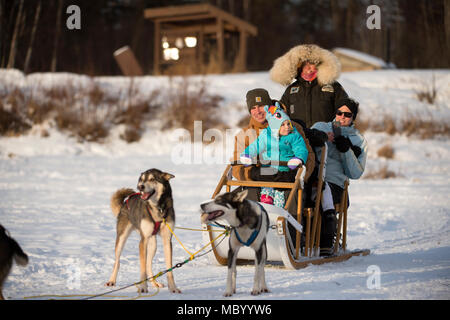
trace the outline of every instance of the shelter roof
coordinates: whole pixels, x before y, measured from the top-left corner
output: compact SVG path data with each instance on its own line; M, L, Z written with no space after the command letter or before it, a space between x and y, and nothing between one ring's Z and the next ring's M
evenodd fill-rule
M150 19L161 22L168 22L175 23L180 22L185 24L189 22L193 24L198 24L200 20L222 19L224 22L225 29L239 31L243 31L255 36L257 35L257 28L253 25L244 20L233 15L221 9L206 3L199 4L192 4L144 9L144 17Z

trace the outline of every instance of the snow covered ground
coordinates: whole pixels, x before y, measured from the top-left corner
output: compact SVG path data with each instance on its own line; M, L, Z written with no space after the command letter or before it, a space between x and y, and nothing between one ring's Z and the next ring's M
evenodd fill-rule
M48 127L50 137L42 138L38 127L26 136L0 139L0 223L6 227L30 257L30 263L24 268L15 266L5 285L4 296L10 299L49 299L45 295L66 295L95 294L108 291L104 284L108 279L114 263L115 222L109 207L109 196L119 187L135 187L139 173L153 167L175 174L172 184L178 226L199 228L199 204L210 197L223 171L231 147L227 145L221 157L211 162L212 153L204 147L203 160L198 160L199 144L187 162L174 161L173 133L160 131L150 126L140 142L128 145L118 138L119 133L115 131L105 144L79 142ZM266 279L271 292L254 297L250 295L254 272L254 266L238 266L237 293L230 299L285 300L308 299L450 299L450 142L447 137L424 140L397 134L393 136L383 133L365 132L370 148L366 171L370 172L385 164L398 174L397 178L382 180L363 179L351 181L348 238L349 249L368 248L372 253L365 257L355 257L345 262L313 266L293 271L277 266L266 266ZM419 114L448 122L450 117L450 70L421 71L391 70L374 72L344 73L339 80L349 93L361 102L361 117L377 117L384 113L398 119L409 114ZM170 294L165 287L152 297L142 298L151 300L166 299L206 300L223 299L227 267L215 265L206 257L200 257L173 271L176 283L183 293L179 295ZM245 91L257 87L267 88L273 98L279 98L283 91L282 87L270 81L267 72L232 75L215 75L207 77L211 92L224 95L223 107L232 127L245 113ZM123 251L117 285L123 287L139 280L138 235L133 233ZM24 76L0 71L0 89L14 82L26 86L40 78L47 85L59 77L84 80L83 76L42 74ZM438 100L433 106L417 101L413 90L434 76L438 81ZM191 252L203 247L201 232L177 229L176 234ZM377 157L376 151L387 142L395 149L395 157L389 160ZM165 86L168 81L166 77L142 77L141 85ZM154 266L155 272L166 269L160 240ZM189 256L174 239L174 263L183 261ZM94 80L110 86L118 86L127 79L105 77ZM130 298L136 297L136 287L131 287L115 294Z

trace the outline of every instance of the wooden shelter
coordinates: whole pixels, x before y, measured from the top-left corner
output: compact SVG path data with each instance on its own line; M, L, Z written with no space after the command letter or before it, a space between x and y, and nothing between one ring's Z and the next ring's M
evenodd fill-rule
M341 63L341 68L343 72L359 71L370 70L370 71L374 70L385 69L389 67L383 60L377 57L358 51L352 49L344 48L334 48L332 51L337 57Z
M144 17L153 21L155 25L154 30L154 74L182 74L240 72L246 71L247 44L247 37L257 35L257 28L251 24L233 15L207 3L195 4L144 9Z

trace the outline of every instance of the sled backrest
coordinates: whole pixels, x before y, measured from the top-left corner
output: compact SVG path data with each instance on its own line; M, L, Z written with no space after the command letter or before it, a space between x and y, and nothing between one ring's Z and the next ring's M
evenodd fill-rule
M308 157L305 165L306 169L304 180L305 182L308 181L308 180L315 168L316 162L316 156L314 151L310 144L308 139L307 139L303 129L301 125L294 121L290 121L295 127L299 133L300 133L304 140L306 147L308 151Z

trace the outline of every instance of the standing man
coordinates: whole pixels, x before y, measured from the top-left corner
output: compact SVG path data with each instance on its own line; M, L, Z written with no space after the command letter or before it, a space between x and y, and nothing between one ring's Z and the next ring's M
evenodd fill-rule
M272 68L270 74L272 80L283 85L288 86L283 95L281 101L286 107L289 115L291 119L299 123L304 123L308 129L316 122L327 122L332 121L335 115L335 111L343 100L349 97L343 88L336 80L340 74L340 62L334 54L316 45L300 45L291 49L282 56L276 59Z

